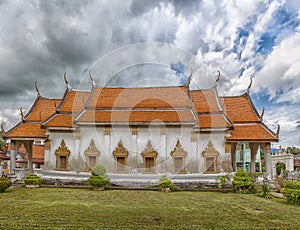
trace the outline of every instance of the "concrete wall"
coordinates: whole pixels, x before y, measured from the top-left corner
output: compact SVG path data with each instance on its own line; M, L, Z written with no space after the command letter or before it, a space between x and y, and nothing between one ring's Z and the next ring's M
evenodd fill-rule
M44 170L55 170L56 160L55 151L60 145L63 138L66 145L71 152L69 159L69 171L85 171L85 151L90 145L92 138L96 147L100 152L97 163L105 165L108 173L114 173L114 157L112 153L121 139L123 145L129 152L127 160L127 173L137 173L137 167L143 165L143 158L141 153L145 148L149 140L158 154L156 160L156 173L160 174L172 172L172 158L170 154L175 147L178 139L183 148L187 153L185 160L186 169L187 173L204 173L204 161L202 154L210 139L215 149L219 152L218 163L219 161L219 172L223 172L222 166L222 162L230 160L230 153L225 153L225 149L224 145L226 132L206 133L197 133L195 141L191 141L191 133L193 130L193 126L168 126L166 129L166 134L162 133L159 125L137 127L137 135L132 135L132 129L127 126L113 126L110 130L110 135L105 135L105 126L84 126L80 127L80 135L76 135L71 131L48 131L49 137L51 141L51 145L50 149L45 151L45 159Z

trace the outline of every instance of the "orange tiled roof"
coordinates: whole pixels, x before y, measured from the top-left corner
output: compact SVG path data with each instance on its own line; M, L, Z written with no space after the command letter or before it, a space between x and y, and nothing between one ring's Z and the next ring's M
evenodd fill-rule
M44 123L43 122L43 126L48 127L66 127L70 128L73 127L73 115L71 114L55 114L53 117Z
M35 159L44 159L44 154L45 150L44 146L37 145L33 145L32 148L32 158Z
M217 95L215 91L211 89L209 90L199 90L191 91L191 98L196 112L199 113L208 113L219 112L220 110L220 108L217 101Z
M245 94L241 96L231 97L222 97L220 101L224 104L223 105L224 111L231 121L235 123L243 123L254 122L258 122L258 115L256 111L252 106L249 98Z
M179 122L194 122L193 117L191 112L183 111L126 111L101 111L87 110L83 115L78 118L77 122L92 123L94 122L99 123L122 122Z
M58 110L59 112L70 113L75 113L75 114L79 112L83 109L86 102L89 96L89 93L91 92L75 91L68 91L65 96L62 100L61 105L59 105Z
M206 129L215 128L230 128L231 126L226 120L223 114L211 114L207 115L198 115L198 121L200 128Z
M161 87L157 88L95 88L90 99L87 107L98 108L135 108L133 107L142 108L168 108L189 107L189 104L186 87Z
M43 121L53 114L53 113L56 109L56 105L57 107L61 101L62 100L56 99L49 99L39 96L36 100L31 108L28 113L24 116L25 121L33 121L38 122Z
M34 138L39 137L43 138L46 137L45 132L45 130L41 129L41 125L38 123L32 124L34 123L20 123L17 125L6 134L7 139L8 138Z
M234 130L230 131L231 135L231 136L226 138L227 141L268 141L273 142L278 141L276 137L262 124L252 124L250 125L247 124L243 125L236 125L234 126Z

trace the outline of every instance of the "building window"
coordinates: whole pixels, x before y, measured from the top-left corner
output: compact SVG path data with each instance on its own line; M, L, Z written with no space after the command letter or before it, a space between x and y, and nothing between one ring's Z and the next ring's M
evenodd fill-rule
M98 160L98 159L100 152L96 147L94 142L93 139L92 139L88 148L84 151L86 163L86 169L87 171L91 171L92 168L97 164Z
M187 153L183 148L181 145L180 141L178 140L175 147L171 153L171 155L173 159L172 168L172 172L175 173L179 174L180 173L186 173L185 166L185 158L187 154Z
M55 151L56 159L56 170L68 170L68 166L70 151L66 146L64 140L62 139L61 143L57 150Z
M121 140L120 140L117 147L116 148L112 153L114 157L114 169L115 173L126 173L126 167L127 163L128 151L123 145Z
M156 158L158 153L155 150L152 145L150 141L148 141L147 145L142 153L141 153L143 157L143 172L146 173L156 173Z
M210 139L205 149L202 153L202 155L204 158L204 165L205 173L218 173L218 158L219 154L217 150L214 147L211 141Z

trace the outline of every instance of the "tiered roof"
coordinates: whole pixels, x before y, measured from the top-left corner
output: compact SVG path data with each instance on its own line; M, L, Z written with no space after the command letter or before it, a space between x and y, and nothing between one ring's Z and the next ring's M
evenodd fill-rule
M277 136L262 122L262 118L258 113L249 95L249 90L244 94L240 96L228 97L219 97L216 89L216 85L210 89L190 91L189 86L138 88L106 88L93 86L91 92L70 90L67 84L65 94L61 100L55 99L48 99L41 97L39 93L32 107L20 123L7 132L6 137L11 139L16 138L34 138L39 137L46 138L45 133L45 129L68 130L74 130L81 125L107 125L116 124L145 125L150 124L187 125L194 127L196 132L198 130L205 132L220 131L229 130L231 136L226 138L228 142L245 141L278 141Z

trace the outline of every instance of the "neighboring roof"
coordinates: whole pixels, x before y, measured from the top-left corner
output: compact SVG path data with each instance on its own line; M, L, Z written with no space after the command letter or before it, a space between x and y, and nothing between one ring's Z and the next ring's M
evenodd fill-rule
M33 145L32 148L32 158L35 159L44 159L45 147L42 145Z
M234 129L230 131L231 136L226 138L227 141L261 141L278 142L278 138L262 121L262 117L258 113L254 105L248 92L240 96L226 97L221 97L220 100L224 108L224 111L227 115L234 125Z
M226 97L221 97L220 101L223 105L224 111L231 121L235 123L241 123L258 122L259 120L259 115L256 110L251 99L247 93L240 96Z
M60 99L50 99L42 97L38 94L35 101L32 106L28 112L24 117L23 120L6 132L5 137L7 139L14 139L33 138L31 139L38 138L46 138L45 130L41 129L41 122L50 116L56 110L56 106L60 103Z
M83 109L86 102L89 96L90 92L84 91L78 91L70 90L67 88L65 93L62 99L60 104L55 112L49 118L44 121L42 127L53 128L72 128L73 126L73 119L75 115L76 115Z
M236 125L235 125L233 130L229 132L231 132L231 136L226 138L228 142L229 141L253 141L257 142L262 141L273 142L278 141L278 140L274 134L262 124L257 123L257 124Z

